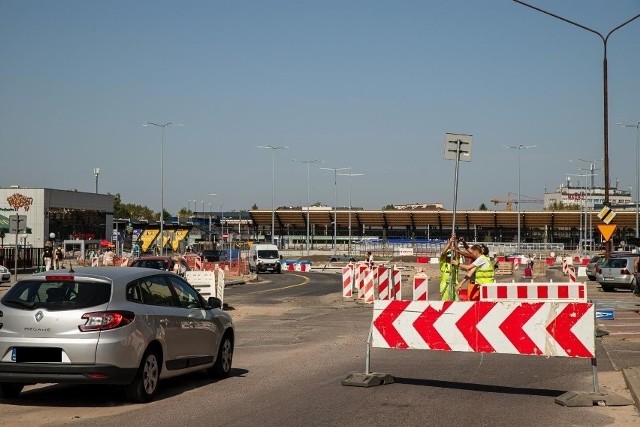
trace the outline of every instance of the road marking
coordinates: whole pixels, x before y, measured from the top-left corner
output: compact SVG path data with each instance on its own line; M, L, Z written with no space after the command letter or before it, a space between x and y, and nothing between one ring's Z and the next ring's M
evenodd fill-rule
M309 283L310 279L307 277L295 274L289 274L303 279L303 282L298 284L289 285L284 287L264 290L259 291L249 292L244 295L254 294L258 294L278 291L303 286Z

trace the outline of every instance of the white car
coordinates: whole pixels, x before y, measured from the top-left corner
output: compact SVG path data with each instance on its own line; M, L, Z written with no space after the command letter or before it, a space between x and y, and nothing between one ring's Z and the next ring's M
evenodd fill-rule
M7 282L11 280L11 273L9 269L3 266L0 266L0 274L1 278L0 282L2 283Z

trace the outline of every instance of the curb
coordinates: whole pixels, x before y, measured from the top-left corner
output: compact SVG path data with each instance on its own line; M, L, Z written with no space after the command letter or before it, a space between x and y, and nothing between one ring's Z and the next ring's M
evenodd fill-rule
M637 408L640 410L640 367L631 367L629 368L623 368L622 373L630 393L632 397L635 402Z

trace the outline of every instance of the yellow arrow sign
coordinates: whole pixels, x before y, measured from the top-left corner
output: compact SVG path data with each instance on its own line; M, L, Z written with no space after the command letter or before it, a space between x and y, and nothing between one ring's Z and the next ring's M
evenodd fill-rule
M602 236L605 241L609 241L611 237L616 229L616 224L598 224L597 226Z

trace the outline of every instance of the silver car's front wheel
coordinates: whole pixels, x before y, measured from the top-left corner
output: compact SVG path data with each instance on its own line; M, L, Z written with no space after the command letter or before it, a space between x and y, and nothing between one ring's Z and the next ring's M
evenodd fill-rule
M156 391L159 380L160 372L160 365L159 358L155 351L149 350L144 355L138 372L132 383L127 386L127 394L133 401L142 403L151 401Z

